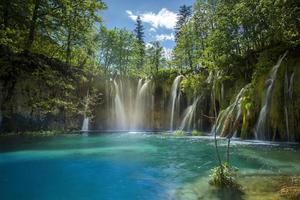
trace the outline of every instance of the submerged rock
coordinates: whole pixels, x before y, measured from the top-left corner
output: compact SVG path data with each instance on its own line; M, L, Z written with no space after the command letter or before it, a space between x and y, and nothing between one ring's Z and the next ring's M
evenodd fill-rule
M283 197L287 199L296 200L300 199L300 177L293 177L285 184L287 185L282 186L279 193L281 197Z
M283 200L287 199L298 200L300 196L300 177L294 177L281 175L263 174L249 174L245 175L241 175L238 179L238 181L242 186L242 192L239 192L233 189L219 189L216 187L212 186L208 183L209 177L204 177L200 178L196 181L178 189L175 193L176 199L189 200L196 200L200 199L211 200L241 200L239 199L248 200Z

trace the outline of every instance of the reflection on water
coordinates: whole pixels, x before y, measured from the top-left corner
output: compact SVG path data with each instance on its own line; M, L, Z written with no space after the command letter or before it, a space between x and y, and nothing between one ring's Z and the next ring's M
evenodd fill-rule
M232 164L240 169L239 181L243 186L244 194L226 190L218 190L208 184L209 176L209 170L217 164L215 156L213 141L210 137L175 137L167 134L117 133L84 137L85 136L62 136L38 138L23 137L13 138L0 138L0 194L5 199L19 199L21 194L23 199L168 199L279 199L279 191L283 185L290 181L291 176L300 176L300 161L299 146L292 144L287 144L233 141L231 155ZM221 151L225 156L226 141L220 141Z

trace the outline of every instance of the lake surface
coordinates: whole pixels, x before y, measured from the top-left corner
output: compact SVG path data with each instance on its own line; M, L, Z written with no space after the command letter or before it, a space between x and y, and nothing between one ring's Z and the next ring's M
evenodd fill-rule
M114 134L80 135L71 135L47 137L6 137L0 138L0 189L1 199L6 200L20 199L25 200L41 199L45 200L64 199L81 200L85 199L94 200L127 200L140 199L145 200L190 199L273 199L277 195L281 185L291 177L300 176L300 150L298 145L273 143L232 141L231 156L232 164L239 168L239 180L245 189L245 193L240 195L228 192L220 191L208 184L210 169L217 164L213 140L209 137L175 137L168 134L130 133L112 133ZM225 153L226 141L219 141L221 152L225 160Z

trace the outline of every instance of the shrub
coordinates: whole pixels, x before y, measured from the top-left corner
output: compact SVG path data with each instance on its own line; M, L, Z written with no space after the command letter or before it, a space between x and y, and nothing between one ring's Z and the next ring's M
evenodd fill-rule
M227 188L241 189L241 186L237 183L236 178L237 173L238 169L236 167L232 167L231 165L226 162L225 163L212 169L210 177L211 177L210 184L218 187Z
M195 130L192 131L192 136L202 136L204 134L202 132Z
M181 130L176 130L175 132L174 130L174 135L177 136L185 136L185 132Z

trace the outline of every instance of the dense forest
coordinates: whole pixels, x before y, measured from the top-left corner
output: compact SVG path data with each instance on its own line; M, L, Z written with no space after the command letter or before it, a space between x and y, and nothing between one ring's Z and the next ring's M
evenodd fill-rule
M194 129L207 132L213 130L222 136L232 136L270 140L300 141L300 97L300 2L295 0L198 0L191 6L184 5L178 8L176 27L174 27L176 45L170 57L165 56L163 48L157 40L148 44L144 40L144 30L142 21L138 16L135 30L117 29L109 29L104 26L101 15L107 9L112 9L104 1L95 0L3 0L0 6L0 50L0 126L1 132L17 132L41 130L80 130L82 122L86 117L90 117L93 129L110 129L113 124L109 124L112 119L106 115L111 112L111 104L119 100L116 96L122 79L124 88L120 89L125 97L131 91L125 84L135 86L139 79L144 81L151 80L151 94L144 96L145 100L154 99L149 104L153 105L149 118L149 124L143 128L159 130L169 129L169 116L165 113L169 108L171 86L174 79L180 75L179 91L182 100L177 104L178 116L183 115L186 107L193 104L197 107L191 119L193 123L188 131Z

